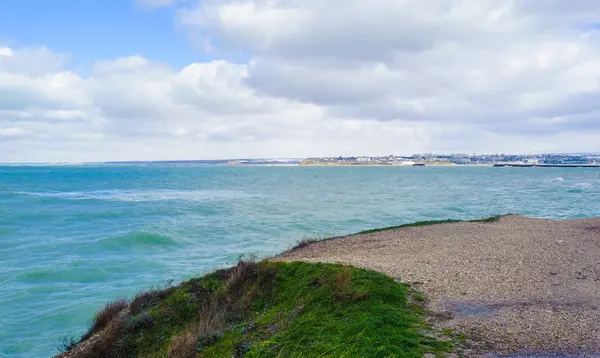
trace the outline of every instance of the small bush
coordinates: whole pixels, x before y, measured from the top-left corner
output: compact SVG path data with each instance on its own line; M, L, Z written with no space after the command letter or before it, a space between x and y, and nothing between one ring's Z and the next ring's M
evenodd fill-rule
M244 355L250 351L253 345L251 342L244 341L240 341L235 345L233 353L233 357L236 358L240 358L244 357Z
M198 335L194 327L192 327L185 330L173 337L168 353L168 358L192 358L197 355L196 346L198 339Z
M201 309L199 319L196 325L196 330L199 336L200 336L218 331L222 329L224 324L224 320L226 309L224 305L214 300L206 302Z
M78 343L80 341L74 337L75 336L70 335L68 336L63 337L56 348L59 354L62 353L72 350Z
M230 298L235 298L239 296L242 292L248 282L256 278L257 274L257 263L254 261L239 261L238 264L231 269L225 286L227 292Z
M318 235L313 237L304 237L300 240L299 240L295 246L290 249L290 251L293 251L299 249L304 248L315 243L322 241L324 241L335 238L335 234L331 233L331 234L322 235Z
M143 312L149 308L161 302L166 299L169 295L173 293L176 289L175 287L170 287L163 289L153 289L140 291L135 297L131 303L131 312L133 315L137 315Z
M312 238L302 238L292 249L292 251L295 250L299 249L304 248L319 241L318 239Z
M79 358L96 358L98 357L123 358L128 356L128 347L124 333L131 328L131 327L127 314L120 314L112 319L104 329L99 338L94 342L93 346L84 353L83 352Z
M220 331L216 331L208 333L207 333L198 337L195 348L197 352L202 352L205 348L214 344L221 340L224 334Z
M131 318L129 324L131 326L130 329L147 328L151 328L154 324L155 322L155 318L149 313L145 312Z
M103 309L99 310L95 315L88 331L82 338L82 342L96 333L102 331L118 314L129 306L129 301L124 298L120 298L109 302L105 305Z

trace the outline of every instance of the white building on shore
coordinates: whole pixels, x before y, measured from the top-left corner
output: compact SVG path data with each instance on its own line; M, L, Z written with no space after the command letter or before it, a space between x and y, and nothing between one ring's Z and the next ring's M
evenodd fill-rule
M402 161L396 161L391 164L394 166L413 166L415 163L415 161L409 160L406 160Z

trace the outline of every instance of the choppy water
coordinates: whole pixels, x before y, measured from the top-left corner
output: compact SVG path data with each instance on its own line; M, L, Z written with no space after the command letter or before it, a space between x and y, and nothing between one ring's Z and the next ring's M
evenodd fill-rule
M562 168L394 167L245 167L186 164L147 164L143 165L48 166L0 166L0 356L21 357L44 357L53 354L59 340L67 333L82 334L92 313L110 298L133 295L138 289L162 284L171 279L178 281L235 261L240 253L272 254L284 250L304 236L340 234L416 221L438 219L471 219L509 212L544 218L600 217L600 169Z

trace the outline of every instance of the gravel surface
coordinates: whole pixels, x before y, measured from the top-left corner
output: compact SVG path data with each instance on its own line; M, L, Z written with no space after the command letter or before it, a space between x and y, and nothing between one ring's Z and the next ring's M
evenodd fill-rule
M569 354L588 357L600 357L600 219L567 220L555 221L530 218L508 214L495 223L456 223L394 229L368 234L361 234L319 242L283 254L273 259L280 260L342 263L383 272L403 282L420 282L417 288L427 295L429 308L435 315L436 325L441 328L450 327L468 336L467 346L473 353L502 354L532 354L536 353Z

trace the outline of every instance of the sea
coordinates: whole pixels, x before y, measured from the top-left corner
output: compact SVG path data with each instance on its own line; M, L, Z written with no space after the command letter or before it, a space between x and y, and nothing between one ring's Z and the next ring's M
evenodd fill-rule
M93 313L111 299L133 296L140 289L169 285L235 263L242 255L264 257L282 252L303 238L337 236L370 229L426 220L457 219L477 219L499 214L514 213L540 218L564 219L600 217L600 169L584 168L410 167L331 167L228 165L209 163L135 163L129 164L45 165L0 165L0 357L47 357L55 354L62 338L70 335L77 337L85 331Z

